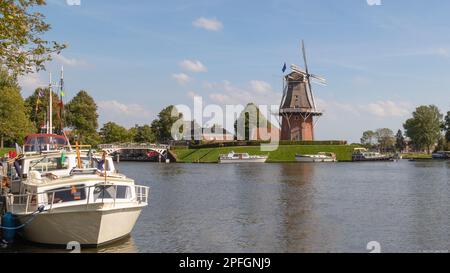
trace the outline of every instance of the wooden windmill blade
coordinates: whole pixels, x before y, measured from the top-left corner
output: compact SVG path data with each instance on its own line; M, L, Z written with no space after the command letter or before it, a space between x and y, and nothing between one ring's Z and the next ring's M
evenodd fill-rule
M308 99L308 101L311 105L313 109L313 111L316 111L316 107L313 93L312 88L310 77L312 76L309 73L309 71L307 61L305 45L304 40L302 40L302 50L305 67L306 72L305 79L307 82L308 90L309 88L309 93L307 97Z
M288 85L286 85L286 81L284 79L283 82L283 94L280 105L280 112L282 108L286 101L288 89Z

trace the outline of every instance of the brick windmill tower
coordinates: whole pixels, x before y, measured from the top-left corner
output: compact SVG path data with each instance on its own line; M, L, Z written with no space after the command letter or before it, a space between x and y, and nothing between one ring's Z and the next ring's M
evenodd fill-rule
M302 70L298 65L292 65L291 68L292 72L284 77L284 88L283 95L280 107L280 115L282 119L281 140L296 141L310 141L314 140L314 128L317 120L323 113L317 110L314 95L312 89L311 81L322 85L326 85L326 80L322 77L309 73L304 42L302 40L302 50L305 66L305 70Z

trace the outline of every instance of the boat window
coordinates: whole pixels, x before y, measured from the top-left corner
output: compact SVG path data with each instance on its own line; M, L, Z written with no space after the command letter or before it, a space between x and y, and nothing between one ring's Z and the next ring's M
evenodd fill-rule
M102 159L91 157L93 158L86 157L82 157L81 159L83 168L93 168L104 171L104 167L103 169L104 164ZM106 171L111 171L111 167L107 159L106 167Z
M75 186L66 187L52 190L47 192L48 193L48 197L49 203L52 203L53 193L54 195L54 199L53 204L59 204L69 202L86 200L86 191L84 187L84 185L73 185Z
M69 165L68 159L63 162L60 156L55 158L43 158L30 161L30 171L37 171L43 173L45 173L60 170L64 170L68 169Z
M97 186L94 191L94 201L96 201L99 199L113 199L116 195L116 199L130 199L131 197L131 188L127 186ZM116 191L116 187L117 189L117 194Z

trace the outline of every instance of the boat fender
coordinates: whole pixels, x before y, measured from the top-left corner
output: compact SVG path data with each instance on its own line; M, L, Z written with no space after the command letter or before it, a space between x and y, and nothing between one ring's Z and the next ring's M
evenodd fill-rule
M7 243L11 243L14 241L15 233L16 233L14 229L13 229L15 226L15 220L12 214L8 212L2 217L2 229L3 241ZM5 229L3 229L4 226Z

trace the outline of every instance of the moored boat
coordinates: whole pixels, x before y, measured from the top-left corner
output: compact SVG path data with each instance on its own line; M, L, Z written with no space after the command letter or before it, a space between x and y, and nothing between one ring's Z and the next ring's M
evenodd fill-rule
M364 148L355 148L353 153L352 156L352 161L357 162L376 161L393 161L394 159L392 156L384 155L380 153L376 152L371 152Z
M51 135L34 135L34 147L24 147L24 153L15 158L3 163L2 166L14 166L7 171L10 188L3 189L7 212L15 218L20 235L31 242L49 245L64 245L74 241L85 246L98 246L113 242L130 234L141 212L148 204L149 188L136 185L133 180L118 172L115 168L113 159L105 153L99 155L91 150L82 150L62 149L62 145L58 145L59 149L43 150L37 147L48 147L48 138L60 139Z
M223 164L234 163L264 163L268 160L268 156L264 156L250 155L247 153L236 153L232 152L226 155L220 155L219 158L219 163Z
M450 159L450 151L440 151L432 154L432 158L436 160L443 160Z
M314 163L321 162L337 162L336 155L333 153L328 153L322 152L315 155L296 155L296 161L299 162L310 162Z

